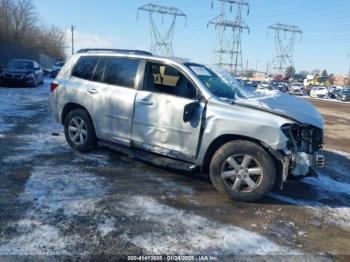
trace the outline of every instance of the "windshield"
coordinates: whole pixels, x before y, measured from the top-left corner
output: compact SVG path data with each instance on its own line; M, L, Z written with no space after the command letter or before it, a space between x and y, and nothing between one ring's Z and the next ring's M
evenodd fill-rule
M11 61L7 64L6 69L11 70L29 70L33 69L33 63L29 61Z
M54 65L58 67L63 67L64 63L65 62L58 62Z
M223 99L227 99L231 100L235 99L235 95L239 97L244 98L251 96L255 93L254 88L245 87L239 82L230 74L226 71L218 67L208 67L203 65L197 64L189 63L185 65L187 65L207 87L216 97Z

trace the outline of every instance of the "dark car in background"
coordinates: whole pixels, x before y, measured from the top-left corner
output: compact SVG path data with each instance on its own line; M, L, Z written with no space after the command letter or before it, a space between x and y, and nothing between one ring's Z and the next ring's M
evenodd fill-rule
M64 62L60 62L62 61L58 62L52 67L52 69L50 75L51 78L55 78L61 69L64 65Z
M35 87L43 83L43 71L37 62L33 60L21 59L14 59L9 61L2 71L0 75L1 82L3 85L7 85L12 86L12 85L21 86L28 86Z
M343 88L333 88L329 93L330 98L333 98L338 99L339 94L342 92Z
M350 101L350 88L345 88L341 90L340 90L337 96L337 99L340 101Z

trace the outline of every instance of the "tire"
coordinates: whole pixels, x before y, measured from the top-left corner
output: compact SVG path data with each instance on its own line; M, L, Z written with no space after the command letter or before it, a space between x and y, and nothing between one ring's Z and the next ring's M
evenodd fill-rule
M97 141L93 124L90 117L86 111L81 109L77 109L71 111L67 116L64 122L64 126L65 136L68 143L74 150L85 153L90 151L96 147Z
M210 177L213 184L216 189L224 194L231 199L239 201L248 202L258 201L271 191L274 185L276 177L276 168L273 160L269 154L261 147L258 144L248 141L239 140L226 143L221 147L217 151L212 158L210 166Z

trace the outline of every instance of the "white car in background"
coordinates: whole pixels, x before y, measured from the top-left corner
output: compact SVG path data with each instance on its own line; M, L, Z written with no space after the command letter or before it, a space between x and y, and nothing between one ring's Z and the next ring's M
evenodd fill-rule
M295 95L304 95L304 88L303 84L298 83L295 83L291 84L291 85L289 89L289 93Z
M258 84L257 89L268 89L269 87L269 83L265 82Z
M328 92L327 87L323 86L316 86L312 88L310 92L310 97L320 98L324 98L328 97Z

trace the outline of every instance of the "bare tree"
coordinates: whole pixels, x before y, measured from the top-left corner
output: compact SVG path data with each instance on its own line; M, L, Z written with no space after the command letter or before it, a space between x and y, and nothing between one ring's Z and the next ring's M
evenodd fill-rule
M56 57L58 59L64 59L64 45L65 41L63 32L57 28L53 27L49 28L45 26L38 26L38 17L32 0L0 0L0 42L17 45L35 50L39 53L44 53L48 55Z

